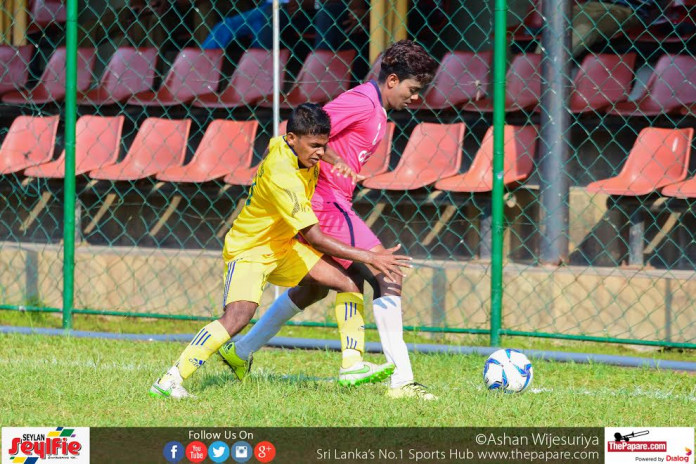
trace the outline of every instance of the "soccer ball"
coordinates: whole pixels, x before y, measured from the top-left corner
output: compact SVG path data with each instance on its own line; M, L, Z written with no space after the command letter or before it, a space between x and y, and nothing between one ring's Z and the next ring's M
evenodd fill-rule
M489 390L499 390L508 393L519 393L523 391L531 384L533 376L533 368L531 363L527 357L519 351L512 349L500 349L491 354L485 363L483 371L483 378L486 385Z

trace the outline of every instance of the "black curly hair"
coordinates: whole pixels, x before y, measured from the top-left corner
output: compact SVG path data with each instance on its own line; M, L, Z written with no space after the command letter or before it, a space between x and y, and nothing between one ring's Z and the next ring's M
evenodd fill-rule
M396 42L386 49L383 55L381 63L381 67L378 80L381 83L385 82L387 78L390 74L394 74L401 80L412 78L416 80L425 86L432 80L437 67L437 63L422 46L410 40L403 40Z

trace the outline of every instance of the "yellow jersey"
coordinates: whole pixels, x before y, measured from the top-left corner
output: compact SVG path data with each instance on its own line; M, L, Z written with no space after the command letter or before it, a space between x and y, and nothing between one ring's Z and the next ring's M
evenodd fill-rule
M223 256L226 262L232 260L241 253L253 250L253 254L283 253L291 247L292 241L300 230L317 223L318 219L312 209L310 200L315 190L320 171L319 163L310 168L299 167L297 155L287 143L284 136L270 139L268 153L260 164L252 183L246 203L225 237Z

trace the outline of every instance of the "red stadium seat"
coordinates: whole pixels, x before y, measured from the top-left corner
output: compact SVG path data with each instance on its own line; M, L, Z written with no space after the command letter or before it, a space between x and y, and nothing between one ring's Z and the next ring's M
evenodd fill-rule
M138 93L128 99L127 104L142 106L174 106L192 102L199 95L215 92L220 80L223 51L219 49L203 50L196 48L185 48L179 52L163 83L157 91L146 91Z
M462 141L465 130L465 123L445 124L421 123L416 126L412 133L399 163L394 170L365 180L363 184L366 188L389 190L408 190L417 189L433 183L440 179L451 176L457 173L461 165Z
M536 151L538 133L536 126L520 126L504 125L505 148L504 153L504 164L505 168L503 181L505 185L517 183L527 178L533 169L534 165L533 158ZM476 155L469 170L465 173L440 180L434 185L438 190L457 192L491 192L493 187L493 129L491 125L484 136L481 146Z
M38 83L31 89L24 89L7 93L2 98L3 102L15 104L31 103L37 104L62 101L65 96L66 75L65 71L66 61L66 47L59 47L52 55ZM95 60L95 50L87 48L78 48L77 75L77 90L82 91L88 88L92 80L92 71Z
M79 175L98 168L115 163L119 154L122 129L124 121L124 116L106 117L85 115L80 117L76 124L75 174ZM45 178L64 178L65 172L65 149L57 160L29 168L23 172L27 176Z
M272 102L273 88L273 57L271 51L260 49L249 49L242 56L230 80L229 84L221 94L209 93L201 95L194 101L194 105L200 107L219 108L236 107L255 104L261 101ZM286 67L289 57L289 50L283 49L279 52L280 68L280 82L283 82Z
M634 69L636 57L635 53L629 53L625 55L599 54L586 54L574 81L574 90L570 98L570 110L574 113L581 113L601 110L628 99L634 75Z
M214 120L209 125L190 163L185 166L173 166L157 174L156 178L163 181L178 182L207 182L224 176L234 171L238 168L245 168L250 166L253 155L254 141L258 125L257 121L244 121Z
M362 167L360 174L368 178L373 177L386 172L389 170L389 166L392 144L393 136L395 128L395 124L391 122L387 122L387 129L384 137L374 152Z
M21 171L28 167L35 166L50 161L53 155L54 148L59 121L59 115L46 117L20 116L15 118L0 148L0 174L7 174Z
M293 87L285 97L281 99L281 106L286 108L293 107L305 102L322 103L330 101L349 88L351 76L351 66L356 54L355 50L350 50L333 52L325 50L315 50L308 55ZM272 107L272 101L265 101L261 106Z
M507 72L506 79L507 83L506 90L506 99L505 106L507 112L518 111L535 107L539 103L541 92L541 54L521 54L515 56ZM487 97L477 101L471 101L464 104L462 108L466 111L477 112L493 112L493 101L492 97Z
M120 163L107 165L89 172L89 176L95 179L110 180L137 180L152 176L172 166L182 165L184 161L191 120L174 120L154 118L147 118L142 124L126 156Z
M454 107L472 101L476 101L486 96L493 53L489 51L476 54L472 52L454 51L446 54L440 64L431 85L424 95L425 106L432 109L440 109Z
M67 16L65 0L30 0L29 4L30 8L30 17L31 21L26 34L29 34L40 31L53 24L64 24L67 20Z
M0 73L0 95L23 88L26 84L28 78L29 64L33 50L33 46L27 45L16 47L8 45L0 45L0 66L2 70Z
M687 174L693 129L668 129L647 127L640 132L619 175L611 178L593 182L587 186L587 191L603 193L610 195L635 196L644 195L654 192L661 188L684 180Z
M153 48L143 48L121 47L115 51L108 64L97 87L84 92L79 92L77 98L78 105L102 105L113 104L124 101L135 94L152 88L155 77L155 67L157 59L157 50Z
M663 55L658 61L643 93L635 100L618 103L608 110L607 114L633 116L653 116L665 113L672 113L680 110L685 106L696 103L696 62L696 57L685 55Z

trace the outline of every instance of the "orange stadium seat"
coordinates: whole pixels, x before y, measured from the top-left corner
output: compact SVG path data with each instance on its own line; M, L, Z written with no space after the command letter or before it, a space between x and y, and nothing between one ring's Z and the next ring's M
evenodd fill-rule
M294 85L287 95L281 99L281 106L285 108L294 107L304 102L321 103L328 102L349 88L351 76L351 67L356 54L355 50L349 50L333 52L326 50L315 50L308 55ZM272 101L265 101L261 106L272 107Z
M77 101L79 105L98 105L113 104L124 101L135 94L152 88L155 77L155 67L157 59L157 50L153 48L142 48L122 47L117 49L110 59L97 87L83 92L78 92Z
M647 127L640 132L619 175L611 178L593 182L586 187L588 191L617 196L624 204L622 208L629 216L628 264L634 266L642 266L644 258L645 211L642 204L625 204L631 198L657 192L663 187L683 181L687 176L693 132L693 128L683 129L668 129ZM678 185L673 191L668 189L668 193L675 193L682 189Z
M28 77L29 65L33 51L34 46L30 45L20 46L16 47L8 45L0 45L0 67L2 67L2 72L0 72L0 95L8 92L17 90L25 87Z
M541 54L521 54L515 56L507 72L506 79L507 83L506 90L506 98L505 105L506 111L518 111L535 107L539 103L541 92ZM476 112L493 112L493 101L492 97L487 97L480 100L467 102L462 107L465 111Z
M174 106L192 102L199 95L215 92L220 80L223 51L219 49L202 50L197 48L184 48L177 56L164 81L157 91L146 91L137 93L128 99L127 104L142 106Z
M89 172L89 176L95 179L118 181L119 180L135 180L142 179L163 171L171 166L182 165L185 157L188 137L191 124L191 119L177 120L154 118L147 118L142 124L125 158L119 163L107 165Z
M454 175L458 172L461 164L462 142L465 130L465 123L446 124L420 123L414 129L404 150L401 160L394 170L365 180L363 184L366 188L389 190L408 190L417 189L433 183L440 179Z
M363 166L361 170L360 174L368 178L373 177L386 172L389 170L389 166L392 144L393 136L395 129L395 124L391 122L387 122L387 129L384 137L374 152Z
M209 125L190 163L184 166L173 166L157 174L156 178L163 181L178 182L207 182L224 176L240 167L245 168L250 166L253 155L254 141L259 123L254 120L248 121L214 120Z
M59 115L45 117L19 116L13 121L0 149L0 174L6 174L18 172L30 167L50 161L53 155L59 121Z
M662 189L661 193L666 196L681 198L696 198L696 177L693 177L685 181L669 185ZM688 160L690 152L694 130L693 128L682 129L684 135L688 138L686 142L686 148L687 152L686 157Z
M425 107L433 109L443 109L461 105L468 102L478 100L486 96L493 53L489 51L476 54L472 52L460 51L446 53L441 62L432 83L424 95Z
M611 195L636 196L649 194L661 188L684 180L687 174L693 129L669 129L648 127L641 130L619 175L614 177L590 183L587 187L587 191Z
M629 96L634 75L634 69L636 57L635 53L629 53L625 55L601 54L586 54L574 80L574 89L570 98L570 110L574 113L581 113L600 110L610 107L619 102L625 101Z
M696 103L696 57L685 55L668 55L663 56L659 59L643 92L637 99L619 103L608 109L607 114L633 116L653 116L665 113L670 113L681 110L685 106Z
M62 101L65 96L66 74L65 70L66 64L66 47L59 47L52 55L43 73L35 87L28 89L23 89L7 93L2 98L3 102L15 104L31 103L36 104ZM92 72L95 60L95 50L88 48L78 48L77 75L77 91L83 91L89 87L92 80Z
M536 151L538 133L536 126L520 126L504 125L505 148L504 153L504 164L505 168L503 181L505 185L517 183L527 178L532 171L534 166L533 158ZM491 125L487 131L478 150L469 170L465 173L439 180L435 185L438 190L457 192L492 192L493 182L492 166L493 162L493 129Z
M79 175L106 165L115 163L119 154L122 129L125 117L123 115L112 117L105 117L90 115L84 115L77 120L76 127L75 165L75 174ZM54 161L28 168L23 172L26 176L46 178L64 178L65 172L65 151L64 149L59 158Z
M225 90L221 94L209 93L201 95L194 101L194 105L200 107L219 108L236 107L255 104L261 101L272 102L273 86L273 57L271 51L259 49L249 49L242 56ZM290 54L289 50L281 49L279 53L280 69L280 82L283 82L286 67Z

